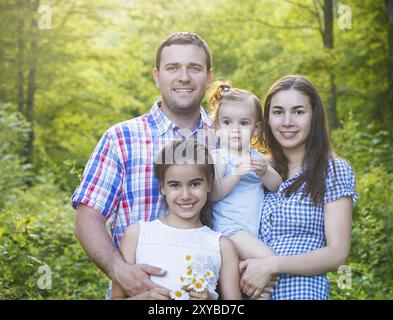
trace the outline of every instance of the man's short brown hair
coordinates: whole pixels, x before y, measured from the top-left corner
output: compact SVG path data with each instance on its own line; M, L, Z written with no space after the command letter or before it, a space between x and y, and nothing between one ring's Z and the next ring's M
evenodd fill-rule
M211 70L212 62L212 56L209 48L206 42L198 35L194 33L190 32L175 32L167 37L160 45L157 50L156 55L156 67L159 71L161 57L161 53L164 47L168 47L175 44L186 45L195 45L203 49L205 53L206 57L206 61L207 71Z

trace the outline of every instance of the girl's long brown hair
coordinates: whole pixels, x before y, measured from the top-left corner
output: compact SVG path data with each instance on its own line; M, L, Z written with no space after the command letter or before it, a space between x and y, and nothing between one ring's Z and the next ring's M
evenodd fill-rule
M306 150L302 165L307 167L303 174L296 179L286 190L286 196L293 194L306 182L306 188L303 196L310 195L314 205L322 203L324 192L324 185L327 172L329 158L333 156L328 130L327 118L322 101L317 91L310 81L304 77L299 75L288 75L276 81L268 91L264 104L264 119L265 123L264 130L264 140L265 147L271 154L276 169L284 180L288 179L288 160L284 153L282 148L275 138L269 125L268 124L272 97L277 93L281 91L293 89L299 91L308 97L312 108L312 115L310 132L306 142Z
M208 183L211 186L213 182L215 173L214 164L208 149L204 145L199 143L194 140L174 140L166 145L159 153L154 164L154 172L155 176L158 180L160 188L165 184L165 174L169 167L173 165L195 164L202 168ZM211 227L211 202L208 195L207 200L200 212L200 220L202 224Z

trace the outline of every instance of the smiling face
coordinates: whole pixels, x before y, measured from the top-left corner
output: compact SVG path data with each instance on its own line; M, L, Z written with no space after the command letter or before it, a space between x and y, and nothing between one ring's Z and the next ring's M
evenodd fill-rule
M178 117L182 117L197 114L199 115L199 108L207 86L211 83L212 75L212 70L207 70L206 59L206 54L203 49L198 46L190 44L183 45L175 44L163 48L161 52L159 71L155 68L153 72L156 85L161 90L162 100L161 108L163 112L167 114L173 121Z
M222 101L218 111L217 120L218 131L217 134L220 138L220 147L225 148L230 151L237 152L248 150L252 136L256 131L257 126L256 115L256 107L251 98L244 101Z
M271 100L269 112L269 119L268 123L275 138L282 148L284 152L299 150L305 152L305 144L310 133L311 123L313 111L308 97L298 90L292 89L279 91L274 95Z
M200 165L191 164L175 165L177 164L169 166L165 173L163 184L161 187L162 194L166 196L166 200L169 208L166 220L171 226L180 227L201 226L200 217L200 213L207 200L207 193L210 192L211 188L203 169Z

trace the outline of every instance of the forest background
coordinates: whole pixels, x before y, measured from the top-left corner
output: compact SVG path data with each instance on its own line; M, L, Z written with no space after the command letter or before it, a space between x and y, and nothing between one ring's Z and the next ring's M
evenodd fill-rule
M70 204L70 199L92 150L105 130L116 123L146 113L159 96L151 75L156 49L165 37L174 31L194 31L205 39L213 53L213 67L216 80L230 80L233 85L250 90L263 99L267 90L274 81L286 74L304 74L318 87L328 112L331 133L336 153L350 161L355 171L360 199L355 206L353 217L352 251L347 267L329 274L332 284L332 299L393 299L393 13L393 0L249 0L245 1L229 0L127 0L64 1L22 0L0 0L0 299L104 299L109 280L88 259L73 234L74 213Z

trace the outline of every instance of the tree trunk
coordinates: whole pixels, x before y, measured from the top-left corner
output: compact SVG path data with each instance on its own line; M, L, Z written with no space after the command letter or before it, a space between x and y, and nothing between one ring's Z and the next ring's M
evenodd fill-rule
M386 6L388 22L388 107L390 111L390 124L392 133L393 135L393 0L386 0Z
M338 118L336 106L337 101L336 90L335 80L335 76L334 72L330 70L329 73L329 86L330 84L328 99L328 103L327 114L329 122L330 128L335 129L339 127L339 123Z
M323 9L324 13L324 30L323 37L324 47L327 48L331 49L334 47L333 28L333 1L331 0L324 0L324 5Z
M31 127L29 134L27 148L28 146L28 151L27 158L28 162L32 164L33 163L34 143L34 127L33 123L34 105L34 100L36 89L36 72L37 50L37 43L34 37L31 41L30 54L31 56L29 68L28 83L27 97L26 104L26 118Z
M27 145L27 162L33 164L34 146L34 117L33 119L34 111L34 101L36 89L36 67L38 55L37 40L36 41L37 33L37 22L34 18L31 25L30 42L30 53L29 66L28 83L26 105L26 118L31 127L29 134ZM40 2L38 0L33 3L33 9L36 13Z
M334 70L330 67L328 68L329 84L328 102L327 109L327 113L329 124L332 129L338 128L339 124L336 107L337 99ZM323 9L324 15L324 25L323 38L324 48L330 50L334 48L333 18L333 0L324 0L324 5Z
M25 49L24 40L25 42L24 35L24 24L23 17L19 16L18 18L17 31L17 59L16 63L17 69L17 94L18 110L21 114L25 115L24 108L24 57ZM20 0L16 0L16 4L18 11L21 11L24 3Z

